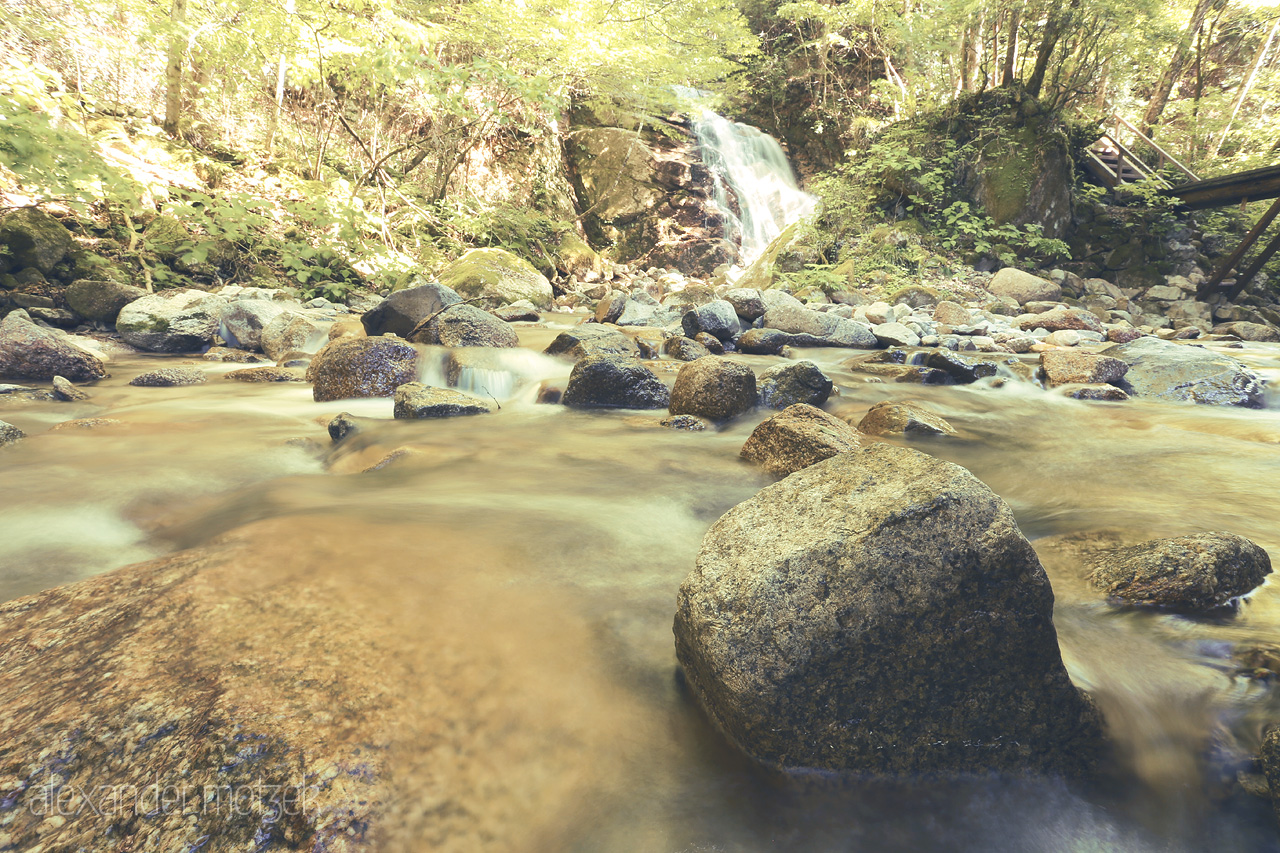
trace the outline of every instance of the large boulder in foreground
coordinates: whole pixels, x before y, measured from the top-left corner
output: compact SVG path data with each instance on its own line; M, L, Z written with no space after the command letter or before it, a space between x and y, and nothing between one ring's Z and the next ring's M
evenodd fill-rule
M1261 409L1265 404L1262 378L1236 360L1193 345L1180 344L1147 336L1128 343L1109 347L1102 354L1122 361L1128 365L1128 372L1116 384L1132 396L1168 401L1189 401L1200 404L1229 405Z
M579 360L574 366L562 398L563 405L576 408L616 408L649 409L666 408L670 400L670 392L666 385L646 366L636 358L625 355L593 355Z
M450 288L437 282L427 282L420 285L392 293L374 308L362 315L361 322L368 336L375 337L390 333L407 338L420 323L449 306L462 302L462 297Z
M317 403L349 398L391 397L399 386L415 381L418 377L418 352L412 345L393 337L376 338L340 338L330 343L320 350L307 368L306 380L313 383L313 398Z
M1226 532L1210 532L1150 541L1106 552L1097 562L1090 578L1096 588L1132 604L1161 606L1192 611L1212 611L1230 606L1233 601L1258 587L1271 571L1271 561L1266 551L1247 538Z
M228 305L223 297L197 290L184 290L175 292L149 295L131 302L121 309L116 319L116 329L122 339L134 347L153 352L193 352L202 350L210 345L218 332L223 311Z
M754 407L757 400L756 374L747 365L719 356L705 356L682 366L671 390L669 411L672 415L689 414L715 421L726 421Z
M1099 754L1100 719L1091 702L1073 686L1062 663L1052 618L1053 595L1045 572L1006 504L965 469L905 448L878 445L821 461L770 486L728 512L707 533L694 570L680 587L674 628L677 655L691 690L716 725L747 754L768 765L902 776L996 772L1084 772Z
M56 376L62 376L74 382L91 382L106 376L103 361L91 353L74 345L65 333L41 327L34 323L24 311L16 309L0 320L0 378L50 381Z
M532 264L506 250L495 248L471 249L457 260L440 271L440 281L466 299L487 308L497 307L524 299L541 309L551 307L554 296L551 284Z
M861 446L859 432L847 423L811 405L797 403L760 423L751 434L740 451L741 457L758 465L773 476L784 477L797 471L841 453L857 450Z

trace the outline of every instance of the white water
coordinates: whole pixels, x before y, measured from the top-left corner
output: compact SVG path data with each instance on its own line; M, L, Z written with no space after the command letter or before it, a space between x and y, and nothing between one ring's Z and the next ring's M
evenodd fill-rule
M745 267L758 258L772 241L787 227L813 211L817 198L799 189L794 173L778 141L756 128L729 120L705 108L694 125L704 162L711 171L714 179L714 201L726 216L726 237L737 242L740 248L738 266ZM738 213L734 212L731 195L736 198Z

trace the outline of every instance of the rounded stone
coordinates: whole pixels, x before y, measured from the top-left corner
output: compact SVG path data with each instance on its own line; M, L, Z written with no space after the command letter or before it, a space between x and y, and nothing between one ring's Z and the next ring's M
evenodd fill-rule
M331 342L318 352L307 369L306 380L313 382L313 398L317 403L347 398L390 397L399 386L415 381L417 377L418 351L411 345L395 337L375 338L341 338Z
M720 356L705 356L682 366L671 391L670 414L690 414L716 421L726 421L754 407L757 399L756 376L749 366Z
M861 445L858 431L845 422L813 406L801 403L793 405L760 423L753 431L740 451L741 457L759 466L774 477L784 477L797 471L841 453L857 450Z
M933 436L951 436L956 434L956 430L943 418L927 408L912 401L881 401L871 407L858 424L858 430L869 435L888 436L896 435Z
M202 384L207 381L207 376L203 371L193 368L169 367L143 373L135 377L128 383L132 386L145 387L181 387Z
M670 399L670 390L648 367L633 357L622 355L594 355L581 359L575 364L562 397L562 404L575 408L611 408L654 409L667 407Z
M707 532L694 569L679 589L674 629L677 656L691 692L717 727L754 760L782 769L813 768L896 777L1004 772L1084 774L1093 767L1103 742L1099 717L1091 702L1072 684L1062 663L1052 618L1053 596L1047 576L1007 505L965 469L908 449L881 444L816 463L764 489L727 513Z
M760 406L781 410L798 403L820 406L827 401L834 387L831 379L812 361L803 360L771 367L761 374L757 383Z
M1209 611L1229 606L1235 599L1255 589L1271 571L1271 561L1266 551L1247 538L1226 532L1211 532L1151 541L1111 551L1098 562L1090 576L1094 586L1112 596L1133 604L1163 606L1186 610Z

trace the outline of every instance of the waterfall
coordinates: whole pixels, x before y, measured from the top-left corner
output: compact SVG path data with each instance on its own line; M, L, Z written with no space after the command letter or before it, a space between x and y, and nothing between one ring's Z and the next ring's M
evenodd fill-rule
M739 266L746 267L788 226L814 210L817 198L799 189L794 174L778 141L757 128L731 121L705 108L694 125L703 160L712 173L714 184L713 200L726 216L725 236L740 246ZM739 214L735 216L729 195L736 197Z

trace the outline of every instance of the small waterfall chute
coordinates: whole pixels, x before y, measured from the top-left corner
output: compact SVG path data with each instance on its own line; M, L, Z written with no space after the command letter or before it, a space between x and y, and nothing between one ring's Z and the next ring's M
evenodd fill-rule
M790 225L813 212L817 203L816 197L800 189L790 164L778 141L757 128L730 120L707 108L696 108L698 115L693 124L703 159L713 178L713 200L726 217L726 237L739 244L739 266L746 267L763 253L766 247ZM680 93L688 97L691 92L687 90Z

